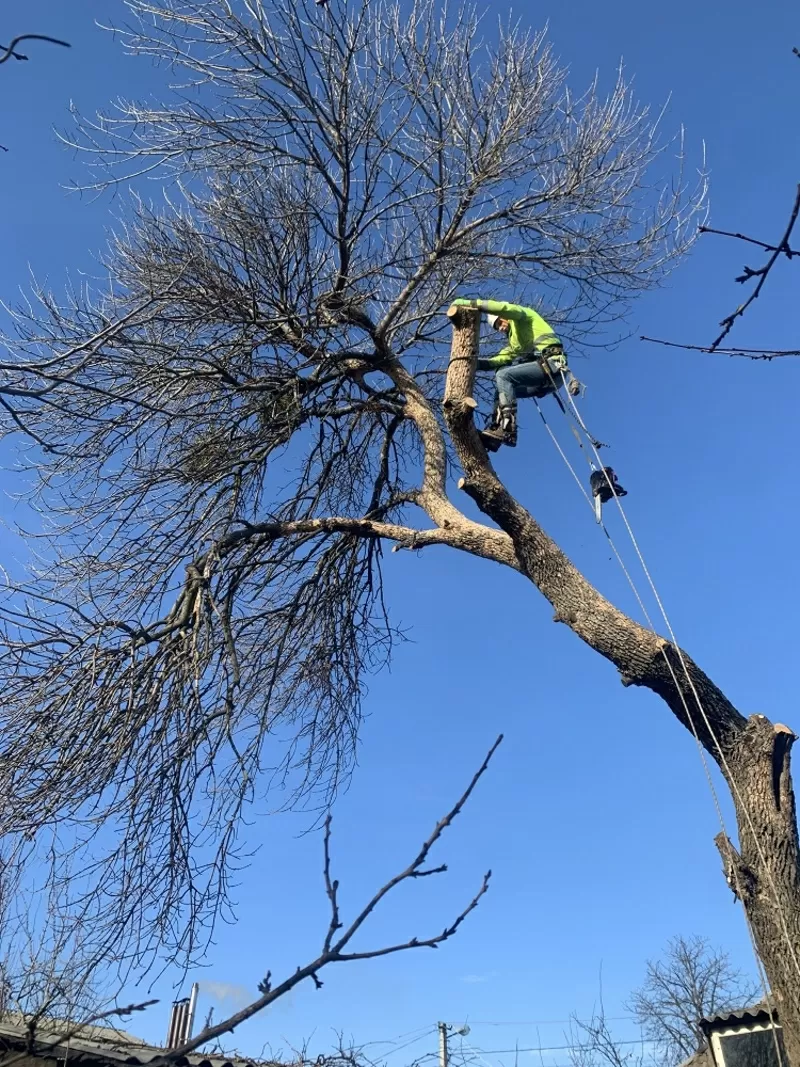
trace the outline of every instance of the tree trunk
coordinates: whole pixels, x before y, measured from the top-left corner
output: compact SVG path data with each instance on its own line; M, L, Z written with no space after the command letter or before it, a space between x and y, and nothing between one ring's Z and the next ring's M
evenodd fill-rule
M772 723L760 714L749 718L727 754L727 770L722 769L734 799L739 839L739 852L721 832L716 838L728 883L742 902L779 1011L787 1055L792 1066L800 1063L800 861L795 802L790 770L790 750L796 736L785 725Z
M445 417L464 475L458 484L513 541L521 571L555 607L554 621L566 624L587 644L615 665L624 685L643 685L659 695L719 766L733 796L738 824L739 852L721 833L717 839L728 882L743 904L780 1016L787 1056L792 1067L800 1067L800 853L789 755L795 736L791 730L758 714L745 718L686 653L618 611L586 579L532 517L506 490L493 470L473 423L473 391L480 317L478 311L451 308L453 335L444 404Z

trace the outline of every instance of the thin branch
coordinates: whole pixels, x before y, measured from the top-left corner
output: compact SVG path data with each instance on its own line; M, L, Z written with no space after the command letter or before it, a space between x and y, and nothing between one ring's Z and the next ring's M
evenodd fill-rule
M747 300L721 322L722 330L719 335L710 346L710 351L715 351L731 330L736 320L744 315L748 308L759 296L769 274L779 257L784 254L788 259L796 254L789 245L789 241L800 211L800 183L797 190L795 199L785 231L781 240L778 244L772 247L772 252L766 264L762 268L753 269L745 266L743 274L735 280L741 284L758 277L757 283Z
M726 236L746 242L751 243L769 252L781 251L780 247L766 243L738 232L732 232L717 229L703 225L698 228L698 233ZM796 255L800 255L800 250L788 249L787 254L790 258Z
M323 954L330 951L332 940L336 933L341 927L341 923L338 904L338 890L339 884L338 880L332 880L330 868L331 867L330 846L331 826L332 818L330 812L326 816L324 827L324 878L326 891L331 905L331 919L324 943Z
M428 947L435 948L449 938L453 936L466 918L478 905L481 899L488 890L492 873L490 869L485 874L480 888L475 896L454 921L439 934L431 938L423 940L414 938L409 942L398 944L373 951L346 953L340 954L337 958L341 960L354 960L374 958L398 952L411 947ZM447 868L443 867L422 873L426 874L439 873Z
M45 35L31 34L24 34L14 38L8 46L0 45L0 49L6 53L0 59L0 64L4 63L12 57L18 60L28 60L28 56L15 51L17 45L21 42L27 40L33 40L42 41L60 46L69 48L71 46L68 42Z
M690 351L696 351L705 353L769 361L775 358L793 356L800 356L800 349L794 350L771 350L740 348L714 348L710 346L704 346L680 343L641 335L639 340L664 346Z
M362 910L335 945L333 951L338 955L388 893L403 881L417 877L432 848L463 808L480 779L488 768L489 762L503 739L501 733L491 747L481 766L476 772L466 790L445 817L439 821L412 863L405 870L394 877L379 890ZM484 886L477 899L464 914L468 913L485 890Z
M488 889L491 872L485 873L480 889L452 923L437 935L424 939L415 937L405 942L352 953L342 953L341 948L345 946L384 897L401 882L413 878L434 845L460 812L488 767L490 760L503 739L501 734L495 741L465 791L450 811L439 821L411 864L402 872L391 879L374 895L335 945L330 946L331 931L339 921L336 894L338 882L330 878L330 818L326 819L324 834L324 877L326 892L332 905L333 916L323 951L316 959L297 969L293 974L276 986L271 985L271 974L261 983L262 996L244 1008L217 1024L207 1027L193 1039L150 1062L149 1067L161 1067L180 1059L204 1044L226 1033L264 1009L304 980L311 979L318 990L323 985L317 974L325 967L332 963L379 958L389 954L422 947L434 948L454 935L467 916L476 908Z

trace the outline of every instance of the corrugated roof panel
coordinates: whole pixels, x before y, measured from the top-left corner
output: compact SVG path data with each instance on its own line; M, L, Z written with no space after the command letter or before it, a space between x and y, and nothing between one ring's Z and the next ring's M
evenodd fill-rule
M68 1043L70 1062L77 1059L110 1061L131 1067L145 1067L167 1055L169 1050L149 1045L141 1039L121 1031L93 1026L80 1028L79 1033L67 1039L65 1033L40 1027L37 1032L34 1055L62 1059ZM195 1052L171 1061L177 1067L283 1067L275 1063L261 1063L250 1059ZM23 1021L7 1016L0 1019L0 1038L4 1037L9 1044L27 1042L27 1029ZM65 1030L71 1031L70 1023L64 1023Z

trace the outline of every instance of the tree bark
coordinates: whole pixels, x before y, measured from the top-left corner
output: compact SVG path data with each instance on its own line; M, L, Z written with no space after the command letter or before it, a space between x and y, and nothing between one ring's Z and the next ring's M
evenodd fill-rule
M464 476L458 484L513 542L520 570L555 607L554 621L566 624L582 640L616 667L624 685L646 686L658 695L717 763L732 793L737 817L739 852L722 833L717 839L729 884L742 901L780 1016L787 1056L792 1067L800 1067L800 853L789 755L796 735L788 728L757 714L746 718L685 652L622 613L593 587L523 506L513 498L497 477L475 428L473 393L480 315L472 309L452 308L453 337L444 400L445 418Z

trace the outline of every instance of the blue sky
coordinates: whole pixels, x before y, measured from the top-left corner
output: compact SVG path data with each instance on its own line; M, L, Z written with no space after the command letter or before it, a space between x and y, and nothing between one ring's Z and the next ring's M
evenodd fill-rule
M334 845L345 910L358 904L402 864L459 793L499 730L507 737L488 776L439 848L450 872L399 893L366 929L364 945L436 931L470 898L487 866L495 871L491 892L455 940L440 949L331 969L321 991L303 987L239 1031L234 1043L251 1054L310 1041L314 1053L329 1048L335 1030L364 1043L404 1037L414 1043L394 1054L398 1064L435 1048L435 1021L471 1021L470 1044L484 1050L561 1045L570 1012L590 1013L602 990L607 1014L624 1017L623 1000L671 934L702 933L751 967L746 929L721 876L712 839L719 827L695 745L654 695L621 687L614 671L551 619L550 609L521 578L486 563L434 550L390 555L387 569L391 607L412 638L370 689L358 774L335 811ZM759 257L725 238L706 236L662 290L637 303L630 320L631 340L576 367L589 388L584 411L630 494L625 505L681 641L743 711L791 721L797 618L796 398L800 389L800 361L754 363L653 347L636 340L640 333L705 344L742 296L732 278ZM535 28L549 22L551 40L579 89L599 70L609 80L622 56L640 99L658 108L670 97L667 128L684 126L695 159L704 141L711 173L712 224L773 240L781 233L800 173L796 124L800 63L790 52L800 40L796 6L780 0L762 12L747 1L643 5L632 0L521 5L517 13ZM70 99L88 113L118 94L146 94L160 82L146 62L127 59L93 23L122 12L118 0L37 0L3 21L3 33L44 32L71 40L71 51L31 45L31 62L5 64L0 169L5 236L0 271L0 298L12 301L31 270L58 286L67 271L91 271L115 205L63 192L81 166L55 139L51 127L67 125ZM220 929L202 979L201 1014L216 999L216 1016L253 990L266 971L283 976L316 953L327 921L320 871L321 845L300 816L258 819L251 833L261 852L240 881L238 923ZM632 611L631 596L579 493L531 409L523 407L520 446L497 461L510 486L604 592ZM797 346L797 268L783 262L734 336L740 345ZM155 1041L166 1031L164 1004L130 1026ZM482 1063L511 1063L513 1058L487 1050ZM154 989L166 1002L175 994L165 978ZM609 525L622 548L624 535L614 515ZM553 422L568 449L572 440L554 414ZM635 1037L630 1022L621 1018L619 1036ZM19 546L2 534L5 551L20 554Z

